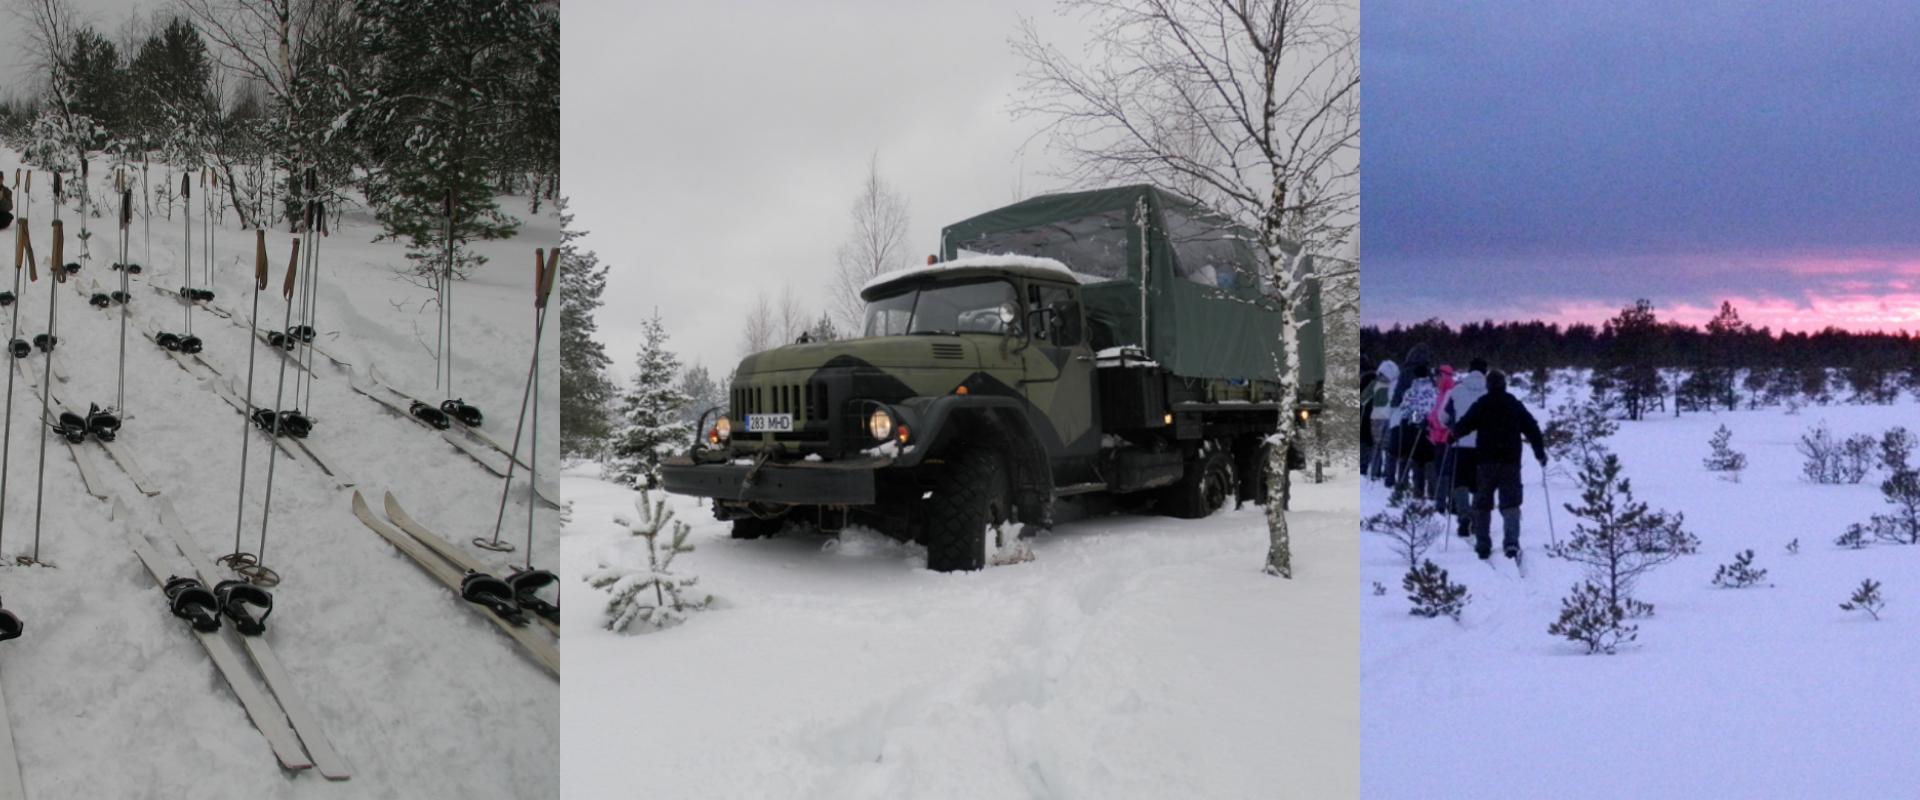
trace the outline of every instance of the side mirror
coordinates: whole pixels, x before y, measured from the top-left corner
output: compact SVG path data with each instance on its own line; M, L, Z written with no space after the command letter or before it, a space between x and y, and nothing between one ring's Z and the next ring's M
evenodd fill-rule
M1051 307L1035 308L1028 313L1027 320L1028 327L1036 337L1051 339L1052 332L1057 329L1062 319L1058 309Z

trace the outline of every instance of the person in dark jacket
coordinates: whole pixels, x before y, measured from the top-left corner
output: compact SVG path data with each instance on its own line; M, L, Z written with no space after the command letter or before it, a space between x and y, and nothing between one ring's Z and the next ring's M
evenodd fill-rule
M1402 416L1405 394L1412 387L1417 373L1430 378L1431 372L1431 351L1425 343L1415 343L1408 351L1406 360L1400 364L1388 400L1388 408L1393 412L1389 427L1385 468L1385 485L1390 488L1404 481L1411 461L1412 449L1417 443L1406 430Z
M1503 550L1508 559L1519 556L1520 510L1523 501L1520 462L1522 439L1531 447L1536 461L1544 467L1547 461L1543 435L1537 422L1519 399L1508 392L1506 373L1494 371L1487 375L1485 392L1451 428L1450 439L1456 441L1465 436L1476 434L1476 478L1473 499L1475 550L1480 559L1489 559L1491 550L1491 514L1497 504L1503 519Z
M1360 475L1365 476L1370 474L1371 461L1374 454L1375 444L1372 433L1371 414L1371 401L1374 385L1377 378L1375 371L1362 364L1362 377L1360 392L1361 403L1359 416L1360 460Z

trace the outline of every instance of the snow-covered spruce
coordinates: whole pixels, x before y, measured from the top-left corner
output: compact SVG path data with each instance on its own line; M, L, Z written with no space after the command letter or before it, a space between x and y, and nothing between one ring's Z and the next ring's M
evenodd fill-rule
M1585 646L1588 654L1603 653L1611 655L1622 645L1637 640L1637 626L1624 623L1628 613L1620 606L1609 601L1607 590L1590 582L1574 585L1572 593L1563 599L1560 617L1547 628L1550 634Z
M1848 526L1834 541L1835 546L1850 549L1858 549L1863 548L1869 544L1870 531L1867 526L1859 523L1855 523Z
M1745 454L1730 448L1731 430L1724 425L1719 426L1709 441L1710 453L1703 461L1705 467L1713 471L1727 473L1731 481L1738 482L1740 474L1747 466L1747 458Z
M677 556L695 550L686 540L692 528L676 519L665 498L654 502L644 490L635 501L636 518L615 517L615 521L646 542L647 564L638 568L603 562L585 578L593 588L610 592L604 628L617 632L624 632L636 621L657 628L664 628L684 620L688 612L704 609L712 602L712 596L691 592L698 582L696 575L675 572L672 567ZM658 538L670 530L668 541L663 545Z
M642 322L642 343L630 389L623 395L620 427L610 451L609 478L649 490L658 486L660 463L672 452L686 448L691 440L691 426L679 420L679 411L688 401L677 384L680 365L678 357L666 348L668 336L657 311L653 317Z
M1450 583L1448 572L1430 560L1424 560L1419 567L1409 570L1402 582L1411 606L1409 613L1415 616L1434 618L1444 615L1458 622L1464 607L1470 602L1471 596L1463 584Z
M1417 569L1424 553L1445 530L1446 522L1439 514L1435 505L1431 501L1414 498L1403 492L1398 492L1390 502L1389 508L1362 521L1362 530L1384 535L1393 540L1396 553L1405 559L1409 569Z
M1736 554L1733 562L1718 566L1712 582L1715 587L1726 588L1743 588L1758 585L1765 579L1768 570L1755 567L1753 563L1755 553L1751 548Z
M1871 578L1863 580L1862 584L1854 590L1848 601L1839 605L1842 610L1851 611L1857 610L1866 612L1871 619L1878 620L1880 610L1884 608L1885 602L1880 592L1881 584Z
M1635 617L1652 615L1653 605L1631 598L1635 582L1649 570L1696 551L1700 541L1682 528L1684 514L1650 510L1646 503L1634 501L1630 481L1622 476L1619 458L1611 453L1582 467L1579 478L1582 488L1580 505L1568 504L1567 510L1581 520L1568 539L1547 546L1548 555L1586 565L1591 581L1600 587L1608 603Z

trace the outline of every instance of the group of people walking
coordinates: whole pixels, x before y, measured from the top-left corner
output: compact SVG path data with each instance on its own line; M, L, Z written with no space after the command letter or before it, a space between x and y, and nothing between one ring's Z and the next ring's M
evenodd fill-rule
M1426 344L1415 344L1400 364L1385 359L1362 380L1362 473L1390 488L1401 487L1415 497L1432 501L1444 512L1455 516L1457 536L1474 538L1476 555L1485 560L1491 556L1491 518L1497 507L1503 520L1503 553L1509 558L1519 558L1522 493L1521 470L1522 440L1531 447L1535 460L1544 467L1547 459L1541 427L1519 398L1508 391L1506 373L1490 370L1484 358L1471 359L1466 373L1458 376L1451 364L1436 365Z

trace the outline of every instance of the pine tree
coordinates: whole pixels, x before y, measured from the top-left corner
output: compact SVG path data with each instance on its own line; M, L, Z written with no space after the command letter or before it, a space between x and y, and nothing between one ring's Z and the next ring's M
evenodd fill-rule
M1419 567L1411 569L1403 578L1403 587L1411 604L1410 615L1432 618L1444 615L1458 622L1463 609L1471 600L1470 594L1463 584L1451 583L1447 571L1427 559Z
M642 345L631 386L623 398L621 413L622 425L612 448L612 463L607 466L613 478L636 487L650 489L658 486L660 464L665 457L691 445L691 427L680 420L680 410L689 402L676 383L680 366L677 356L666 349L668 335L657 312L642 324Z
M593 588L610 592L604 628L617 632L624 632L636 621L659 629L685 620L687 612L705 609L712 601L712 595L695 595L690 592L698 583L697 576L673 570L675 557L695 550L686 540L691 530L686 523L676 520L665 500L653 501L644 490L635 501L638 517L631 519L616 517L616 522L644 541L647 549L647 564L643 567L628 567L604 561L585 579ZM663 545L660 535L670 531L669 537Z
M1621 645L1634 641L1637 637L1637 626L1623 623L1628 616L1628 610L1610 600L1607 591L1591 582L1575 585L1572 593L1564 599L1560 617L1547 628L1550 634L1584 645L1588 654L1601 653L1614 654Z
M596 336L595 312L601 307L608 271L593 251L583 251L568 243L563 246L557 290L560 306L560 410L562 455L568 458L598 458L613 431L607 409L619 391L606 372L612 363ZM568 242L584 233L571 230L572 215L565 213L565 200L561 201L563 240Z
M1713 471L1729 473L1733 481L1738 482L1740 473L1746 467L1747 459L1744 453L1733 450L1730 446L1731 431L1723 423L1717 429L1709 441L1711 452L1703 461L1706 468Z
M371 164L365 191L389 237L407 240L415 272L433 283L448 253L447 213L450 203L454 276L461 278L487 259L471 246L475 242L512 236L519 223L498 209L492 180L511 143L509 121L515 117L520 75L527 69L533 42L543 29L535 5L521 0L360 0L357 7L365 31L360 43L366 62L376 65L363 82L353 116L355 132L369 145Z
M680 392L688 399L679 416L680 421L689 425L697 424L704 413L721 406L723 414L726 397L724 388L714 381L708 368L699 363L685 370L680 380ZM707 421L713 421L710 415Z
M1712 581L1712 585L1723 588L1743 588L1757 585L1766 578L1767 570L1753 565L1754 552L1751 548L1736 554L1734 561L1729 564L1719 566Z
M1852 594L1847 602L1840 604L1840 609L1850 611L1857 610L1864 611L1873 619L1877 621L1879 617L1879 612L1885 604L1880 592L1880 583L1871 579L1865 579L1859 587Z
M1581 504L1566 504L1567 510L1581 520L1569 538L1546 547L1547 554L1587 566L1590 582L1597 586L1606 602L1625 611L1630 616L1651 615L1653 606L1634 599L1632 593L1636 580L1651 569L1696 551L1700 541L1682 528L1684 514L1650 510L1647 504L1634 500L1629 479L1622 477L1618 456L1608 453L1599 460L1583 464L1579 478L1582 488Z

